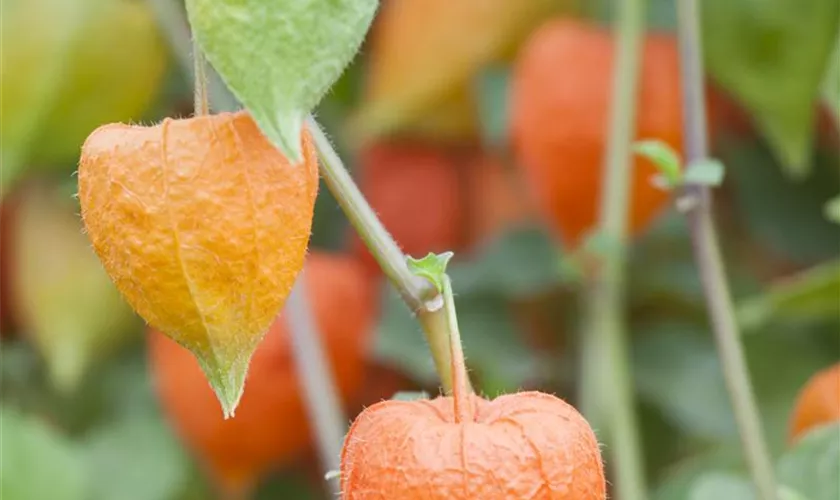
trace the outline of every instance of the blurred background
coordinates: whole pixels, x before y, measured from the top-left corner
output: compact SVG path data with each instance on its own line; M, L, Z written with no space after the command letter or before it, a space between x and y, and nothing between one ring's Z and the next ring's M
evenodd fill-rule
M0 216L0 417L0 496L5 500L176 500L222 498L329 499L312 441L282 315L257 353L237 418L225 422L191 356L144 326L111 285L82 231L74 175L82 142L97 126L112 122L152 123L193 114L189 34L180 0L4 0L2 6L2 128L2 212ZM477 388L489 397L529 387L552 392L574 403L579 370L580 314L589 235L596 221L615 47L613 2L558 0L385 0L359 56L315 112L364 192L405 253L420 257L430 251L456 251L451 269L466 355ZM715 199L715 214L767 439L776 458L789 450L796 397L810 377L840 360L840 203L831 201L840 193L840 61L837 0L703 1L709 132L712 154L726 164L726 178ZM632 242L627 310L635 387L652 496L658 500L700 499L698 485L711 474L745 474L738 438L683 218L651 180L652 166L639 160L633 182ZM437 378L418 325L386 282L323 184L317 203L306 276L308 295L350 419L366 406L405 390L437 393ZM674 1L650 0L639 90L637 138L661 138L680 151L682 134ZM809 491L809 500L836 499L840 489L815 489L808 453L780 463L780 477ZM237 108L216 78L209 84L214 112ZM837 471L837 450L827 468Z

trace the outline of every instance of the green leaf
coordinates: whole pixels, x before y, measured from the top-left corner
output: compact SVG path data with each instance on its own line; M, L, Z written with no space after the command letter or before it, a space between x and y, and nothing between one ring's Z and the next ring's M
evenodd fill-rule
M301 133L305 119L340 76L357 52L370 26L378 5L376 0L200 0L187 0L186 4L194 36L214 67L233 93L250 112L266 137L291 160L297 162L302 160Z
M681 166L682 162L677 152L667 144L660 140L653 139L639 141L635 143L633 148L634 152L650 160L658 169L666 181L666 186L673 188L681 184L682 180Z
M491 66L483 70L478 76L476 80L478 108L482 130L482 135L484 143L489 146L504 146L508 137L509 107L508 99L509 95L508 90L510 78L510 68L502 66Z
M693 436L714 439L730 439L738 435L719 361L713 342L698 327L687 324L675 323L659 325L635 341L633 362L634 376L640 397L659 407L670 421Z
M767 149L752 146L734 148L720 152L726 165L731 165L727 172L728 180L734 189L735 207L745 220L749 234L765 245L769 251L798 263L805 264L836 257L840 235L840 228L824 218L824 204L837 194L837 187L840 183L840 167L837 154L817 151L813 171L808 179L793 184L782 173Z
M705 159L690 163L687 168L683 179L683 183L715 187L722 184L724 177L724 166L719 160L713 159Z
M823 79L822 90L823 100L832 113L836 122L840 123L840 32L838 34L833 54L830 58L831 63Z
M454 262L448 271L457 292L468 294L482 293L499 294L512 298L538 294L556 287L560 282L560 275L557 270L558 251L551 239L542 227L529 224L515 226L498 235L480 247L470 260L465 262Z
M759 296L743 300L737 308L737 316L743 328L748 331L757 331L774 321L783 320L814 320L827 319L836 320L840 318L840 258L813 267L772 285Z
M667 419L690 436L724 444L739 436L715 343L711 335L704 326L681 322L663 322L644 329L635 342L633 359L634 375L640 398L659 408ZM753 385L771 451L779 451L784 448L791 405L802 386L818 368L831 363L835 354L810 337L789 334L785 329L767 330L766 335L745 337L744 346Z
M189 479L188 461L178 442L163 422L154 416L148 415L141 417L128 417L99 428L86 439L85 454L94 479L92 500L109 500L117 498L124 500L168 500L185 487Z
M73 444L44 423L31 416L24 415L7 407L2 407L0 411L0 419L3 437L0 441L0 498L7 500L26 500L39 499L62 500L89 500L89 486L87 472L77 450Z
M447 252L440 254L429 253L425 258L417 259L411 257L407 257L407 263L410 270L417 275L429 279L436 287L439 292L442 292L444 287L444 279L449 261L454 256L454 252Z
M778 467L779 480L787 486L806 496L808 500L835 500L840 497L840 481L838 481L838 471L840 471L840 423L836 423L819 427L809 432L789 451L779 460Z
M840 224L840 194L827 202L824 209L825 215L827 219L835 223Z
M835 0L767 0L760 2L737 0L705 0L702 5L704 51L708 68L714 79L740 100L749 111L783 165L788 176L801 179L809 174L815 114L815 104L830 54L835 44L840 18L840 4Z
M729 473L713 472L700 477L694 484L689 495L688 500L720 500L725 499L754 500L756 497L752 484L749 480L742 476Z

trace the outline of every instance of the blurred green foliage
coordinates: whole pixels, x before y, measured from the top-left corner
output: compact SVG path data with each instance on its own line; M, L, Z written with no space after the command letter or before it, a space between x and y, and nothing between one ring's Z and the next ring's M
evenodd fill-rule
M3 107L3 199L0 262L2 341L0 348L0 496L5 500L182 500L214 498L213 486L192 451L184 447L157 403L139 323L116 302L81 235L81 225L67 187L81 141L97 125L112 120L136 120L191 114L191 89L172 58L153 52L168 77L152 78L157 69L126 44L101 42L118 56L120 67L55 46L38 57L14 54L26 44L30 51L81 30L96 41L124 30L117 6L103 7L98 0L57 0L48 24L29 23L6 29L12 12L27 5L36 21L46 0L3 2L3 93L12 74L6 62L22 56L29 64L14 72L15 85L29 92ZM840 465L839 425L829 425L812 431L794 446L787 445L787 426L797 393L813 373L840 360L840 226L826 218L826 204L840 192L837 122L820 123L813 115L829 49L839 32L836 0L775 0L754 17L755 1L704 1L710 74L736 99L729 104L751 115L748 125L712 122L714 153L726 166L726 177L716 196L715 211L730 280L744 330L745 346L766 432L788 500L835 500L840 494L836 473ZM751 491L683 217L671 209L631 245L627 300L635 385L654 500L750 499ZM523 388L539 388L576 401L581 283L562 271L568 264L585 273L585 261L558 248L539 215L530 215L495 230L492 237L471 242L469 226L448 270L453 281L466 357L478 389L490 396ZM351 410L376 402L398 390L438 393L436 377L419 325L393 290L383 282L377 323L368 361L371 368L385 366L411 382L381 390L374 387ZM403 134L413 145L480 152L499 158L515 172L507 136L509 65L496 63L482 69L471 85L482 127L479 139L433 142ZM363 173L356 144L339 132L364 99L361 93L371 56L365 49L316 111L352 172ZM315 460L302 456L298 464L267 477L254 498L328 499ZM348 252L350 228L332 196L322 184L316 208L311 246ZM50 348L62 344L94 350L73 383L62 390L48 367L72 355ZM658 30L674 29L673 1L650 1L649 22ZM86 119L45 118L63 93ZM45 219L20 218L20 199L39 207L62 207ZM83 81L53 77L66 59L76 70L94 65ZM603 0L585 14L602 23L612 22L611 2ZM47 201L32 197L30 185L46 186ZM410 197L423 186L409 186L394 197ZM137 10L141 1L119 0L118 5ZM477 180L460 167L465 186ZM564 68L564 78L575 78L574 68ZM144 83L155 87L153 103Z

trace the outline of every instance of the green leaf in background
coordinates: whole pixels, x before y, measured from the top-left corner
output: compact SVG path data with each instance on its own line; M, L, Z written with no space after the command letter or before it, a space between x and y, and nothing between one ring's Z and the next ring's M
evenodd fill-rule
M458 283L453 280L460 330L468 367L476 372L481 380L493 381L493 388L485 387L486 392L506 392L515 391L527 383L541 378L545 371L545 362L529 349L504 299L498 296L465 292L460 289ZM389 286L384 286L380 309L382 313L376 332L374 351L376 358L385 364L397 367L423 384L438 385L439 381L420 327L396 292Z
M635 368L634 379L641 397L658 406L673 423L694 436L723 440L737 437L737 431L715 346L702 329L694 325L674 323L660 325L654 330L648 331L635 342L633 364Z
M778 474L780 482L802 494L809 500L835 500L840 498L840 423L819 427L809 432L789 451L778 462Z
M81 146L88 134L101 124L140 118L157 93L167 65L167 54L146 1L83 0L4 0L0 17L3 49L3 70L0 74L0 84L4 94L0 111L3 172L0 184L6 191L27 162L47 166L55 165L69 172L75 169Z
M840 179L837 155L829 152L818 152L815 156L814 170L808 179L792 184L782 173L767 149L755 147L737 147L720 152L727 167L727 177L734 189L734 198L739 215L744 218L749 232L770 251L797 263L805 264L836 257L840 238L840 227L824 218L824 204L836 195Z
M479 248L469 261L453 262L449 269L449 274L453 282L456 292L468 294L482 293L501 294L511 298L538 294L549 290L560 283L560 276L557 270L558 250L542 227L529 224L515 226L497 236Z
M830 65L823 79L822 88L822 92L823 100L831 111L836 122L840 124L840 33L838 33L834 50L830 58Z
M634 346L634 377L641 398L660 408L666 417L688 435L720 444L725 444L736 438L738 433L716 348L711 335L701 326L688 323L663 323L641 330ZM779 453L785 447L789 414L799 390L818 368L832 362L834 354L826 351L817 340L777 329L768 331L763 335L746 337L745 350L770 450Z
M758 331L772 322L797 320L801 321L840 320L840 267L840 258L813 267L772 285L759 296L742 301L737 307L737 316L745 331Z
M189 479L188 461L177 441L158 416L147 415L138 417L128 417L98 428L95 432L87 436L85 442L85 455L94 480L92 485L94 493L90 500L169 500L178 492L183 490Z
M840 194L827 202L824 209L825 215L828 220L835 223L840 224Z
M209 60L233 93L250 112L266 137L295 163L302 159L301 133L305 119L340 76L358 50L370 26L378 5L377 0L242 0L235 2L215 0L187 0L186 5L193 34Z
M840 23L840 3L835 0L767 0L759 2L747 0L705 0L702 5L704 51L708 68L714 79L741 101L769 142L789 177L801 179L807 176L811 170L810 158L815 118L815 105L831 51L834 47Z
M483 143L489 147L499 147L505 145L509 134L508 129L509 115L508 104L508 89L510 77L510 68L505 66L491 66L482 70L476 79L478 105Z
M82 225L71 199L62 199L52 185L30 185L20 193L21 199L12 228L13 261L10 285L23 328L45 358L52 381L57 388L66 393L74 391L92 365L140 335L139 322L130 307L126 304L101 265L82 230Z
M745 473L743 458L737 444L729 444L700 452L680 461L665 470L663 475L652 490L652 500L688 500L691 494L697 479L710 474L735 475Z
M752 500L756 499L755 493L752 485L749 480L742 476L729 473L714 472L704 475L695 481L687 500L720 500L725 499Z
M0 422L2 426L2 440L0 440L0 497L4 500L31 500L38 499L61 500L89 500L89 477L76 446L36 417L24 415L4 405L0 410Z

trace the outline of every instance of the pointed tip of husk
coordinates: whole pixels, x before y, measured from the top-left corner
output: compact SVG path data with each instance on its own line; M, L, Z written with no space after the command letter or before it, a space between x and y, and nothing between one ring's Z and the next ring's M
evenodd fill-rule
M203 371L221 406L224 419L233 418L244 391L245 381L253 352L241 355L232 361L228 361L211 356L207 357L197 353L195 355Z

